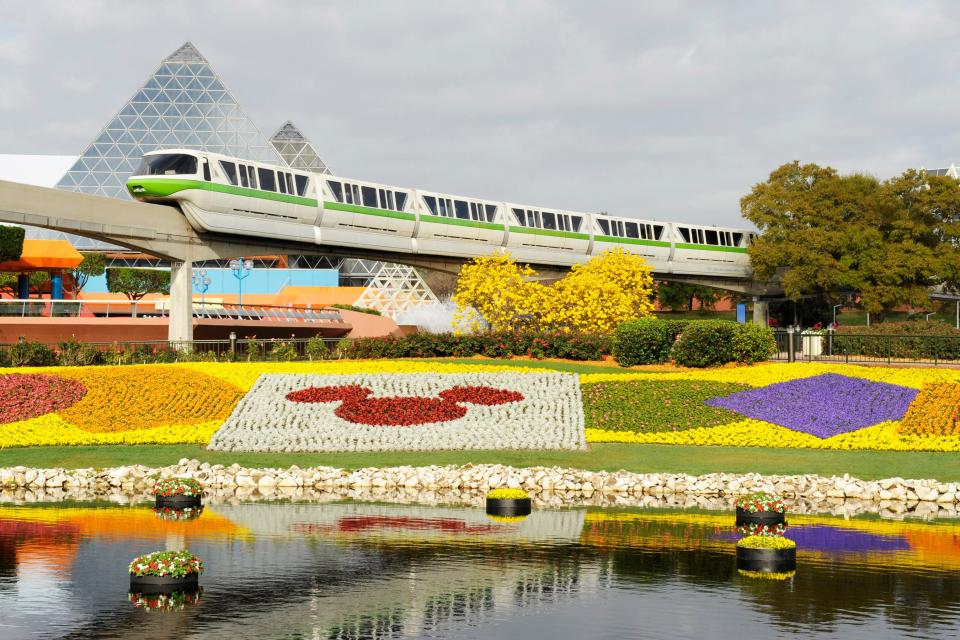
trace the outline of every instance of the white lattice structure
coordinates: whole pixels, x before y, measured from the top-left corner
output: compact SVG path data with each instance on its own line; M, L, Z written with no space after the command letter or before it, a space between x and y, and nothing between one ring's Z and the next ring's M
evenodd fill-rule
M421 307L438 303L438 299L413 267L390 263L382 263L381 267L371 280L355 304L360 306L378 310L384 315L394 318L399 314Z
M288 120L274 133L270 140L275 149L288 166L295 169L302 169L324 174L331 174L329 167L321 158L312 144L292 122Z

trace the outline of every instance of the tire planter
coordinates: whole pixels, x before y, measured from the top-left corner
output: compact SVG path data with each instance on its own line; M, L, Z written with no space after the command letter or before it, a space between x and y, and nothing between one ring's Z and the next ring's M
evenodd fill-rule
M532 500L528 497L524 498L503 499L489 498L486 499L486 514L497 516L526 516L530 514L532 510Z
M184 495L162 496L155 496L155 504L156 508L170 508L174 509L197 508L201 507L201 496L188 496Z
M167 576L160 577L151 575L141 576L130 575L130 592L150 595L157 594L168 594L179 591L186 592L192 592L199 589L199 575L193 572L182 578Z
M736 510L736 526L752 524L774 525L786 523L785 513L777 511L770 511L752 512L744 510L738 507Z
M782 549L757 549L737 546L736 551L736 568L747 571L770 573L787 573L796 569L796 548Z

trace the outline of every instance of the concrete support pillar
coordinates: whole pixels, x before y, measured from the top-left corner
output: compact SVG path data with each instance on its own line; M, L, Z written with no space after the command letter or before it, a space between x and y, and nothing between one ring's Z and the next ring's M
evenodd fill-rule
M193 337L192 278L192 261L188 260L181 262L171 262L170 308L168 330L168 341L191 341Z
M761 300L755 297L753 303L753 323L764 326L768 326L769 314L769 302Z
M58 300L63 299L63 278L61 272L50 272L50 294L51 300Z
M19 273L17 280L17 295L18 299L28 299L30 296L30 281L29 274L23 273Z

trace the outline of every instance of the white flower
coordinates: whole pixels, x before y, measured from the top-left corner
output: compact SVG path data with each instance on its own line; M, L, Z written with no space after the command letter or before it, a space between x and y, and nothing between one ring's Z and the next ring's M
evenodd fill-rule
M234 451L363 451L461 449L585 449L583 409L578 378L575 374L506 372L502 373L311 375L287 374L263 374L211 440L210 449ZM287 394L312 387L333 387L356 385L372 392L368 399L396 397L440 398L442 392L459 386L485 387L519 393L523 398L492 405L455 401L465 412L463 416L443 421L405 426L360 424L335 414L344 401L316 402L295 402L287 399ZM362 400L357 411L365 411Z

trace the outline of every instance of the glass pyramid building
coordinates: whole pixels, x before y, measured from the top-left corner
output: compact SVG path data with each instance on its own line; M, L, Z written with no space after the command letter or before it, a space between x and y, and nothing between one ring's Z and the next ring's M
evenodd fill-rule
M62 189L116 198L129 198L125 184L145 153L156 149L181 147L207 151L277 164L285 164L271 142L267 140L196 48L188 41L164 60L146 82L98 134L56 186Z
M274 148L286 164L292 168L311 171L322 174L331 174L332 172L319 156L316 150L310 142L291 121L286 121L273 135L270 140Z

